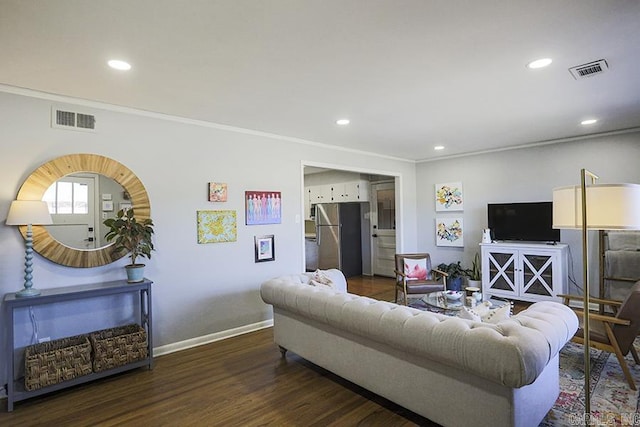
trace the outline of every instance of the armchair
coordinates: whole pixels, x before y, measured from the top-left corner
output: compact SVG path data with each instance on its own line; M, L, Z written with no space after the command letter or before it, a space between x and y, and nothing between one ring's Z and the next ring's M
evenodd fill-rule
M395 294L395 302L398 303L398 293L402 292L404 299L404 305L408 305L408 295L425 294L433 292L446 290L446 281L447 273L443 272L432 267L430 256L428 253L416 253L412 254L395 254L395 273L396 277Z
M619 301L591 298L590 301L601 305L609 305L614 313L610 315L589 312L590 347L610 352L615 354L631 389L636 390L637 388L624 357L630 352L636 364L640 364L640 359L633 344L640 330L640 280L634 284L624 301ZM584 333L581 325L571 340L584 345ZM583 301L583 296L579 296L559 294L558 296L564 299L565 305L569 305L571 300ZM583 311L574 309L579 318L582 324Z

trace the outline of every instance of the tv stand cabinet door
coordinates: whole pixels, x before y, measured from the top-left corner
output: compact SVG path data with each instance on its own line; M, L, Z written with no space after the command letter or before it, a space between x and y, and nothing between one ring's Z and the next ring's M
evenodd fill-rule
M559 282L556 278L559 274L559 254L555 251L541 251L533 253L526 251L522 251L520 255L520 273L522 276L521 297L528 299L539 300L546 300L554 297L560 291L554 291L554 283Z
M482 246L482 273L483 293L486 295L493 295L508 298L515 298L519 297L517 278L518 251L513 249L502 247L495 245L495 247Z

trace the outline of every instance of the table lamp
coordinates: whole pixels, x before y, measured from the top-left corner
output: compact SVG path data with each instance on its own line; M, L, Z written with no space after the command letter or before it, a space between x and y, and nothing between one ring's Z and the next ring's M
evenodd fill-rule
M582 231L583 289L583 319L584 363L585 383L584 387L585 401L585 414L590 417L590 361L589 296L588 239L587 230L619 230L640 229L640 184L595 184L598 177L585 169L581 169L581 185L557 188L553 190L553 227L561 229L578 229ZM587 176L591 178L591 185L587 185Z
M16 297L27 297L36 296L40 294L39 290L33 288L32 276L33 242L32 225L43 225L52 224L53 222L48 209L47 203L43 201L29 200L14 200L11 204L6 222L7 225L26 225L27 229L25 241L25 277L24 289L16 293Z

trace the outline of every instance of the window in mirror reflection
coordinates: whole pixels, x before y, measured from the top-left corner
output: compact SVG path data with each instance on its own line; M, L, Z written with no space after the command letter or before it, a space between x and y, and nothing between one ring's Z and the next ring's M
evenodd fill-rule
M50 214L87 214L89 209L88 205L89 201L88 191L89 187L86 183L59 181L51 185L42 198L48 205Z
M97 209L95 205L97 198L96 189L100 187L96 183L99 175L85 173L65 176L52 184L44 194L43 199L48 205L54 224L46 227L52 237L70 247L80 249L93 249L102 246L101 235L95 232L99 226L100 215L96 215Z

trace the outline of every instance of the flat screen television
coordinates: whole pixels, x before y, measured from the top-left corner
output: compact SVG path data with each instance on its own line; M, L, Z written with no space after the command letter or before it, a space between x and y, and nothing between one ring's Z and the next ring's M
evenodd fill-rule
M560 230L552 228L552 202L522 202L520 203L502 203L488 204L488 226L490 229L494 240L509 240L532 241L559 242L560 238Z

